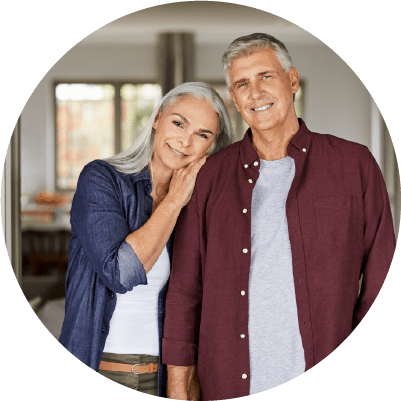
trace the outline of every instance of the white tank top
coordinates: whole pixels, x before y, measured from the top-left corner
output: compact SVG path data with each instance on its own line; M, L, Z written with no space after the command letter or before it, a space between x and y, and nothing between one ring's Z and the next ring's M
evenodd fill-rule
M110 322L110 330L106 340L104 352L120 354L143 354L159 356L158 319L158 297L159 293L168 279L170 272L170 263L168 253L165 246L163 250L154 266L147 275L148 285L139 285L124 294L117 294L117 300L116 307Z

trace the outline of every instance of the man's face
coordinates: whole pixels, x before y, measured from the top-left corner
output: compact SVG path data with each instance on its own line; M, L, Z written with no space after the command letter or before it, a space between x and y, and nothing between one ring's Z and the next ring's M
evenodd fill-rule
M254 134L269 131L284 129L296 120L296 116L293 101L293 95L298 91L299 85L299 79L297 70L293 67L287 72L285 72L273 49L267 48L245 57L241 57L233 60L229 72L231 87L229 91L232 98L237 109Z

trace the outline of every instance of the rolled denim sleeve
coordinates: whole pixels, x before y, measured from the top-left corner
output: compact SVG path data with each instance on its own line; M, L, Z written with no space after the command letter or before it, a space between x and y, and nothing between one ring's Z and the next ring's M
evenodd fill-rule
M130 287L131 283L147 284L147 276L142 264L130 245L125 241L121 245L118 251L118 263L120 274L120 281L122 285L126 288Z
M111 171L99 162L92 162L84 168L79 178L75 195L73 201L71 212L72 234L77 236L90 266L94 269L106 286L113 291L119 293L124 293L131 290L136 286L142 284L147 284L146 274L142 264L133 250L125 240L131 232L123 206L123 199L119 185ZM130 202L138 202L133 193Z

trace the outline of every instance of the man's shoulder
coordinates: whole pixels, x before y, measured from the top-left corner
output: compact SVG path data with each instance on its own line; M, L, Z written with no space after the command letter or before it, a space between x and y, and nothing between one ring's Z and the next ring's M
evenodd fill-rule
M216 153L208 157L206 162L202 168L199 174L210 176L217 174L223 170L232 168L233 162L235 165L238 161L240 146L240 140L222 149Z
M324 134L312 132L312 147L316 146L316 147L320 148L325 151L339 152L347 154L351 156L356 157L360 156L365 157L369 153L369 149L365 145L336 136L329 134Z

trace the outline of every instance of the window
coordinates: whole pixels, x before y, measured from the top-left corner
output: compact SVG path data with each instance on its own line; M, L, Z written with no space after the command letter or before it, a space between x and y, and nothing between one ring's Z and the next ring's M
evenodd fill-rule
M134 138L142 131L156 105L161 99L162 95L160 85L152 83L108 82L96 83L79 83L57 82L54 87L55 92L56 150L56 190L65 191L75 190L78 177L84 166L92 160L106 158L125 150L132 143ZM209 82L221 96L226 106L231 119L236 140L241 140L248 126L237 111L227 89L224 81ZM298 118L304 114L304 91L305 83L301 81L299 90L296 96L295 105Z
M79 174L84 166L92 160L111 156L127 148L132 142L134 137L140 133L148 120L155 106L161 99L161 87L157 84L143 83L139 84L135 83L106 82L102 83L55 83L56 137L56 190L75 190Z

